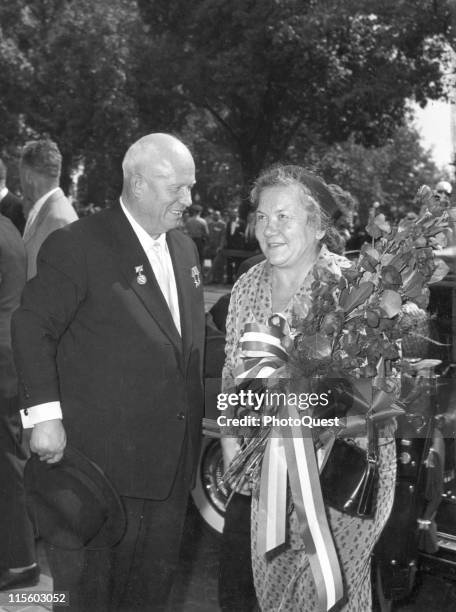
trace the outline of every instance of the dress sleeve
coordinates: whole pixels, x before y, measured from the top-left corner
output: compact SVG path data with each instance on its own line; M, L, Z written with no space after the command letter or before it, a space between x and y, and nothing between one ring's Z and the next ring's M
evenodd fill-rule
M237 353L239 349L239 338L240 332L239 328L238 313L239 285L236 283L231 295L226 324L225 361L222 374L222 392L229 392L233 390L235 386L234 377L234 371L237 361Z
M246 317L244 296L245 296L248 284L245 281L245 274L241 281L235 284L231 296L226 325L226 341L225 350L226 356L222 376L222 383L221 388L223 393L236 393L237 390L235 382L235 368L239 365L240 338ZM222 438L230 438L239 440L241 438L252 437L252 429L248 426L235 426L228 424L222 428ZM237 416L237 407L229 404L224 413L229 418L233 418Z

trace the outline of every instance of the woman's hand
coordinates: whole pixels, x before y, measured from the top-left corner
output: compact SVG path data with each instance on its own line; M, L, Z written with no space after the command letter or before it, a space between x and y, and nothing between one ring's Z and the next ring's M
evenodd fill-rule
M241 446L239 438L229 437L221 437L221 443L222 451L224 466L224 471L227 471L233 459L239 450Z

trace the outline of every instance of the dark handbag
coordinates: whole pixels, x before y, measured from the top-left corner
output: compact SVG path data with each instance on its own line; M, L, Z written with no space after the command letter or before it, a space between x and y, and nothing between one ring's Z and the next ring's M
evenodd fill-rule
M372 518L375 511L374 497L378 476L378 465L376 449L376 440L374 424L370 416L367 420L367 449L363 450L352 441L340 439L335 440L326 463L320 475L320 481L324 501L329 506L339 511L355 517Z

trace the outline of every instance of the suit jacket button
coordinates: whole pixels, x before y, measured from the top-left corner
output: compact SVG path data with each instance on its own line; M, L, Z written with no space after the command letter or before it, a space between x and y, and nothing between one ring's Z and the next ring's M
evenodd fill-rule
M180 420L185 420L185 414L183 412L179 412L177 415L177 419Z

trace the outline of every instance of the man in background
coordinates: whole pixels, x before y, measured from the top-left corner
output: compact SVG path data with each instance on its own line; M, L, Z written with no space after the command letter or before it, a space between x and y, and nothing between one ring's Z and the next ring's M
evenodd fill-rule
M245 246L245 221L241 219L237 208L231 208L229 211L229 220L226 227L225 233L224 248L234 253L228 254L226 258L227 278L227 284L233 284L237 278L238 270L240 265L245 257L235 252L244 250Z
M55 142L47 139L28 142L23 148L20 163L20 177L24 201L24 207L27 218L23 236L27 258L27 280L36 275L36 261L38 252L45 239L54 231L78 219L76 212L59 186L61 170L62 156Z
M36 585L39 579L40 571L37 565L33 529L26 513L22 474L27 454L21 443L21 430L18 409L18 401L17 378L12 357L10 324L12 314L19 305L21 293L25 284L26 268L25 250L19 232L8 218L0 214L0 591Z
M189 211L190 215L186 221L185 225L187 234L194 242L197 248L199 254L201 267L203 267L205 248L209 234L208 226L206 220L201 217L202 210L202 206L195 204L190 207Z
M9 191L6 185L7 173L7 169L3 161L0 158L0 213L9 218L22 235L25 224L25 220L22 201L19 198Z
M452 188L451 184L447 181L439 181L436 185L434 191L434 195L435 199L439 201L443 206L448 207L450 206L451 196L452 192Z
M207 254L212 264L209 276L209 283L222 284L224 280L225 259L222 252L225 236L226 228L226 224L223 220L220 211L214 209L211 220L208 223L209 234Z

